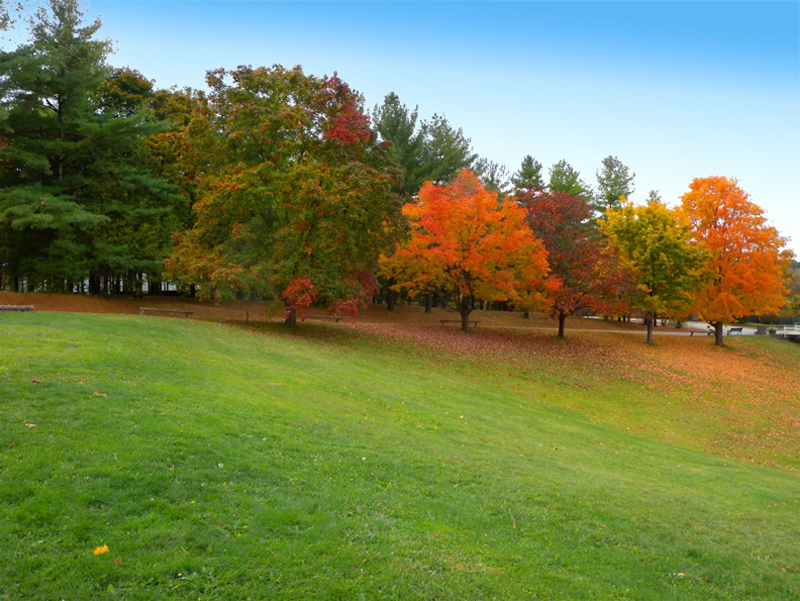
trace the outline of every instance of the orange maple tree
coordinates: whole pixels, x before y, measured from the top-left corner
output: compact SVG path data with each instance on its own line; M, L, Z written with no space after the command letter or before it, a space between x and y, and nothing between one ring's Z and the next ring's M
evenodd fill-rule
M383 257L381 263L382 273L397 280L396 289L407 288L411 296L439 289L453 297L461 317L462 330L469 331L469 316L475 300L510 302L521 308L534 309L546 306L545 280L549 271L545 247L525 224L526 212L510 200L498 204L497 193L487 191L472 172L463 169L451 183L439 187L428 181L420 191L418 202L406 204L402 210L409 222L411 235L392 255Z
M793 253L783 248L785 241L774 227L767 225L762 208L750 201L748 194L738 187L738 181L722 177L695 178L690 187L690 191L683 196L681 208L690 221L695 241L703 244L711 254L710 268L713 275L708 285L695 296L694 311L715 328L715 344L723 346L722 330L723 322L750 314L776 311L783 305L787 291L785 273Z

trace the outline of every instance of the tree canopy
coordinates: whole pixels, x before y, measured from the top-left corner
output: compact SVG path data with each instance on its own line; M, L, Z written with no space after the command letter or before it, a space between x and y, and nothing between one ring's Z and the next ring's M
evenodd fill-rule
M526 191L518 190L516 199L527 210L527 223L538 238L542 240L548 253L548 263L559 285L551 293L551 312L559 321L559 337L564 337L565 318L583 309L601 309L607 306L603 299L611 283L602 264L603 254L602 243L595 223L591 220L592 210L589 200L582 196L574 196L561 192ZM615 281L614 289L620 287Z
M290 314L297 306L284 291L297 288L296 280L307 281L317 301L356 313L365 289L366 275L374 269L379 254L399 235L401 202L394 192L400 175L362 110L362 99L336 76L319 78L304 74L300 66L289 70L277 65L271 68L240 67L234 71L215 70L207 75L211 92L205 105L198 109L190 127L190 144L203 149L197 156L200 183L193 227L181 235L168 264L171 275L202 286L202 294L216 299L249 292L285 298Z
M591 198L591 187L580 178L580 173L573 168L564 158L553 165L549 171L549 179L548 188L550 192L555 193L561 192L573 196L583 196L587 198Z
M602 160L602 165L596 174L598 185L595 201L597 210L602 216L609 209L618 210L621 206L621 199L629 199L635 189L633 185L635 175L616 156L608 156ZM654 199L651 192L650 200Z
M422 121L417 126L418 108L411 111L401 103L397 95L393 92L386 95L383 104L375 107L372 114L376 130L382 140L390 142L389 156L400 165L403 175L400 191L407 199L416 194L426 181L442 184L454 179L460 170L473 168L478 157L472 150L470 140L464 136L462 129L455 129L443 115L434 114L429 121Z
M155 175L144 159L146 137L164 129L149 113L132 108L123 114L107 110L97 96L109 70L105 62L110 47L107 41L95 39L101 22L85 23L77 0L53 0L31 19L31 41L10 52L0 52L0 130L3 143L0 155L0 262L16 290L24 278L28 289L67 290L88 278L91 291L100 292L100 279L160 273L169 242L171 213L179 198L171 187Z
M768 225L762 209L750 200L749 195L739 188L737 181L723 177L708 177L694 179L682 200L681 208L691 226L694 243L706 248L711 255L710 269L712 277L694 298L694 311L716 328L715 344L722 345L722 325L724 321L755 313L777 311L783 306L787 292L787 268L791 261L792 253L784 248L785 241L774 227Z
M512 175L511 180L511 184L515 190L527 192L534 192L544 190L546 185L542 176L542 164L536 160L530 155L526 155L523 159L519 170Z
M645 313L648 345L653 343L652 325L657 314L662 312L672 316L684 315L691 305L693 295L703 284L707 276L707 256L702 244L690 244L692 231L687 220L677 212L657 203L635 206L628 201L620 210L608 210L605 220L600 220L600 227L608 238L610 246L619 251L620 255L637 276L638 292L634 302Z
M469 331L469 316L475 300L508 301L519 307L529 309L545 307L547 303L544 291L544 281L549 271L545 247L524 224L526 214L516 203L509 201L498 203L496 192L488 192L472 172L463 169L453 181L441 187L429 182L420 190L418 202L406 204L402 211L410 223L411 235L393 254L382 259L382 272L398 281L396 287L408 289L412 296L439 288L452 296L460 313L463 331Z

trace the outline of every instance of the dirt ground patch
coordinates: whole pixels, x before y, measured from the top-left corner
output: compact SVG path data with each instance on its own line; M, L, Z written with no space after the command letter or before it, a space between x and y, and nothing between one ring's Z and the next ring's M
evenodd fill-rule
M193 317L202 319L242 321L270 321L282 318L283 308L278 304L259 301L228 301L218 304L177 296L147 296L138 298L124 295L112 297L72 294L57 294L0 292L0 304L11 305L33 305L37 310L99 313L138 314L139 307L149 307L193 311ZM354 322L443 327L439 320L446 319L459 320L459 314L453 309L435 308L432 313L425 313L424 307L413 305L397 305L393 311L387 311L386 305L372 305ZM521 311L493 311L475 310L469 319L480 321L480 327L528 328L557 329L557 321L544 313L532 313L530 319L525 319ZM572 329L643 331L641 324L622 323L610 320L577 318L569 317L566 324L567 333ZM325 314L325 309L307 309L306 314ZM458 324L445 327L457 330ZM673 328L662 328L663 332Z
M146 307L192 311L194 317L199 319L244 321L248 319L258 321L264 321L275 317L275 308L264 302L252 301L231 301L218 305L189 298L172 296L150 296L138 298L127 296L106 297L89 295L0 292L0 305L33 305L38 311L54 311L125 314L138 314L140 307Z

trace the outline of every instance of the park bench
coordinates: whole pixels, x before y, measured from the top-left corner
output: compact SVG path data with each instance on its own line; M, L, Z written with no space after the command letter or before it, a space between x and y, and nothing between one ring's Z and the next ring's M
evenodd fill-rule
M736 333L743 334L743 327L730 327L727 332L727 335L730 335L732 333ZM711 336L715 335L715 329L708 325L707 330L707 336ZM692 336L696 331L692 331L689 336Z
M333 320L337 323L342 319L344 319L344 316L332 315L301 315L301 321L305 321L307 319L329 319Z
M152 312L174 314L183 314L187 318L194 313L191 311L171 309L157 308L139 307L139 315L144 315L148 312Z
M447 319L442 319L444 320L440 320L441 325L443 326L449 323L459 324L460 325L462 323L460 319L455 319L451 320ZM477 327L479 323L479 321L475 320L470 320L467 322L473 325L473 327Z
M5 311L34 311L35 307L31 305L0 305L0 310Z

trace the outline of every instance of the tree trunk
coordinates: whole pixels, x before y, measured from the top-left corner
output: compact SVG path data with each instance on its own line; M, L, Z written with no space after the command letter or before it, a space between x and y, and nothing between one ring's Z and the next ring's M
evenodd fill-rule
M559 310L559 316L558 337L564 339L565 322L567 315L563 312Z
M285 320L285 324L291 328L297 327L297 316L295 308L287 308Z
M472 300L468 295L463 295L459 303L459 312L461 316L461 328L463 332L469 332L469 316L472 310Z
M530 319L530 311L526 310L525 312L524 310L523 318L526 319Z
M393 311L395 306L396 294L394 290L389 289L387 293L386 302L388 311Z
M100 294L100 277L96 275L89 275L89 294L95 295Z
M717 321L712 324L714 328L715 344L717 346L722 347L724 346L723 331L723 321Z
M648 312L645 317L645 321L647 326L647 345L653 345L653 315Z
M160 295L162 291L161 286L161 281L159 280L148 277L148 295Z
M433 293L429 292L426 296L425 309L425 313L432 313L433 301Z

